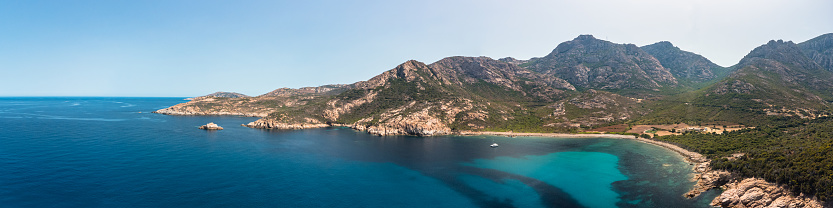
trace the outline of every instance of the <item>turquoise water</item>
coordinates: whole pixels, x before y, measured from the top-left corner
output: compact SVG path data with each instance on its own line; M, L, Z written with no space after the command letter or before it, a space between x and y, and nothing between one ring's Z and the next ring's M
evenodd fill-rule
M691 187L690 167L679 155L659 147L622 139L579 139L530 137L450 136L428 137L398 136L378 137L344 128L333 128L287 131L251 129L239 125L257 119L242 117L186 117L152 114L147 112L183 102L181 98L0 98L0 206L5 207L456 207L705 207L715 193L708 193L702 198L688 200L680 196ZM213 121L224 127L223 131L202 131L197 126ZM501 144L500 148L488 148L493 141Z
M628 180L618 169L618 157L610 154L597 152L559 152L540 156L526 156L521 158L507 157L500 157L491 160L481 159L475 160L472 166L497 170L538 179L543 182L560 188L577 200L580 204L590 207L615 207L619 196L612 188L612 184L617 181Z

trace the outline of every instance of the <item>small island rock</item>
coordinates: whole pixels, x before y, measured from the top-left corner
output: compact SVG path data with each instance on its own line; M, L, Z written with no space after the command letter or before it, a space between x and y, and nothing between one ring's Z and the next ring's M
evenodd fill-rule
M210 130L223 130L223 128L216 124L212 122L205 125L199 127L199 129Z

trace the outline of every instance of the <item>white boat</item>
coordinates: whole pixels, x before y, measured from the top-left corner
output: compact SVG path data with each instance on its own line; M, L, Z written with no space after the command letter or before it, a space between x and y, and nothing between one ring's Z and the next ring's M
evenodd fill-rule
M495 148L499 146L497 143L494 143L490 145L490 147Z

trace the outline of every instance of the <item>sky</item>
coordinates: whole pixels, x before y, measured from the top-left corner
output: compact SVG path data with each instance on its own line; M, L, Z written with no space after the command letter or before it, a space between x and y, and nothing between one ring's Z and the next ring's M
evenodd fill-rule
M514 57L520 59L545 56L559 44L586 33L616 43L629 43L641 46L668 40L681 49L699 54L722 66L733 66L752 49L774 39L790 40L798 43L833 31L833 0L608 0L556 1L431 0L409 1L384 0L328 1L313 0L295 1L269 0L265 1L163 0L122 1L101 0L46 1L28 0L24 1L0 1L0 96L111 96L144 97L194 97L220 91L240 92L249 95L260 95L281 87L293 88L331 84L347 84L368 79L409 60L431 63L450 56Z

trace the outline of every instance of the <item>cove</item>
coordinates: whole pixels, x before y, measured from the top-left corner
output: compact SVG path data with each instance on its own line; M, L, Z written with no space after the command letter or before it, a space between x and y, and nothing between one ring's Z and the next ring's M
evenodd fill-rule
M478 159L471 163L464 164L481 168L493 169L534 178L562 189L584 206L591 207L616 207L619 196L612 188L612 182L628 179L617 168L619 158L610 154L595 152L560 152L539 156L526 156L522 158L506 157L500 157L490 160Z

